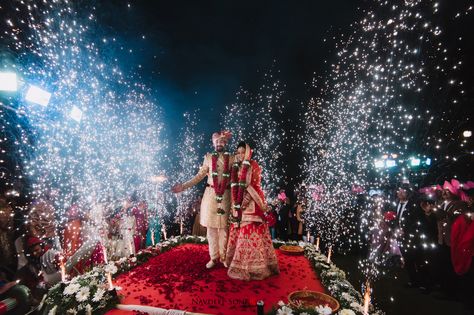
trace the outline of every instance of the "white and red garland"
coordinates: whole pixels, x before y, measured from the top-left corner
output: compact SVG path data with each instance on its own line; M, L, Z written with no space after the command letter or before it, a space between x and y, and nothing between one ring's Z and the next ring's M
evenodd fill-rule
M215 193L215 197L218 204L217 211L217 215L224 215L225 211L222 206L222 202L224 193L228 186L230 178L229 160L230 156L229 152L224 152L224 167L223 171L222 180L219 182L217 167L217 163L219 155L219 152L212 152L212 166L211 173L213 182L213 186Z

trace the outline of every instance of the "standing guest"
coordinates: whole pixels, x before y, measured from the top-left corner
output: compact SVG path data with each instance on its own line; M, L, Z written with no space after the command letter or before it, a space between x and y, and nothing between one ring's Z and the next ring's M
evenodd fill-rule
M417 205L413 201L413 193L409 184L405 183L400 186L397 191L396 214L396 223L400 248L404 262L404 266L408 274L409 278L407 285L409 287L419 286L420 280L417 271L417 264L419 252L416 244L415 235L417 235L417 224L420 214L417 210Z
M417 236L418 241L416 245L418 250L420 253L417 263L420 283L419 282L420 288L424 293L429 293L437 281L436 264L436 256L435 254L438 248L437 240L438 232L437 220L434 212L436 208L436 198L434 193L429 193L420 195L419 209L420 213L418 226L419 232Z
M274 206L270 205L269 204L269 208L267 212L265 212L264 217L269 227L271 238L274 239L276 238L276 227L277 217L276 213L274 209Z
M459 198L459 190L450 182L446 181L443 185L442 195L443 203L438 208L436 212L438 228L438 243L440 244L440 248L438 260L439 264L439 270L441 285L443 292L435 297L442 299L449 298L455 298L456 292L456 276L451 258L451 232L452 226L457 217L465 211L466 205Z
M118 230L119 236L115 243L114 257L118 258L127 257L135 253L135 245L134 238L136 226L135 218L132 214L132 207L133 203L131 198L125 199L121 208L116 216L118 226Z
M452 226L451 235L451 255L453 266L458 278L460 290L459 291L459 296L467 305L471 310L474 309L474 302L472 299L472 292L474 292L474 265L473 261L474 253L474 188L467 187L470 188L466 191L467 203L466 212L455 220Z
M146 219L148 217L147 210L147 205L146 201L142 200L132 209L132 214L135 216L136 226L134 238L136 250L140 250L145 246L146 240L146 236L148 228L148 223Z
M193 216L194 218L192 230L192 235L197 236L201 236L205 237L207 232L205 227L200 224L200 209L202 200L202 196L199 196L192 206Z
M52 191L51 192L47 191L43 193L43 196L35 200L31 205L29 216L28 218L29 224L28 228L30 236L34 236L39 238L45 241L49 245L54 246L60 249L59 240L56 234L55 215L55 210L53 204L53 199L56 193Z
M288 237L289 231L288 232L289 223L290 203L290 199L287 197L283 200L280 199L278 204L276 208L277 218L277 230L279 240L288 241Z
M304 227L304 220L303 216L305 211L307 202L306 198L301 198L301 200L297 202L296 207L296 218L298 223L297 230L297 240L302 240ZM310 239L306 241L310 242Z
M64 228L63 237L63 242L62 247L68 256L72 255L79 249L83 242L82 229L82 225L84 220L83 213L79 205L80 199L78 195L75 195L71 201L71 205L66 212L66 223Z
M0 256L2 259L1 265L8 267L12 270L16 270L16 263L13 238L14 237L13 224L13 209L4 197L0 197Z
M146 246L151 246L156 244L160 242L161 238L161 232L162 228L160 215L158 211L158 208L156 206L153 208L149 209L147 214L148 216L148 228L146 238Z
M290 207L289 216L289 229L290 239L293 240L297 240L297 236L298 228L299 223L297 217L297 208L298 204L296 202L294 205Z

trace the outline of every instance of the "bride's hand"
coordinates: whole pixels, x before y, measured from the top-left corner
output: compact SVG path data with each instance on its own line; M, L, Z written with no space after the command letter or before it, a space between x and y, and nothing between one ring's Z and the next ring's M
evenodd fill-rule
M243 209L247 208L251 200L251 196L247 193L246 195L245 193L242 203L242 209Z

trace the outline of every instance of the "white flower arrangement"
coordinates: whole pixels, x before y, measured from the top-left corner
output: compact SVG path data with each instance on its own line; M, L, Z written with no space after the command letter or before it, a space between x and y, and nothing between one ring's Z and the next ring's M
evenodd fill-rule
M76 294L76 299L78 302L82 302L87 301L88 297L89 299L90 289L87 287L82 287Z
M315 308L316 312L321 315L330 315L332 314L332 310L331 308L327 306L320 305L316 307Z
M109 262L104 268L105 272L108 273L113 274L117 273L118 269L114 262ZM125 260L126 262L126 257Z
M294 314L292 309L290 307L286 306L282 306L277 312L277 315L292 315Z
M79 290L81 286L77 283L76 282L72 282L65 288L63 293L66 295L72 295L76 294Z
M341 309L343 310L339 311L338 315L356 315L356 314L353 310L349 309Z
M106 292L106 290L102 288L99 288L94 295L92 301L95 302L100 302Z
M321 281L331 295L338 300L342 309L336 314L341 315L358 315L363 314L363 306L360 304L363 302L362 295L347 281L345 272L331 262L327 264L327 257L316 250L315 245L308 243L304 243L304 249L305 255L321 278ZM315 309L310 309L302 307L294 307L286 304L280 301L277 309L270 313L279 315L286 314L291 310L291 314L297 315L332 314L332 310L328 307L320 306ZM285 245L298 245L293 242L283 242L276 239L273 243L275 248ZM372 304L370 307L370 314L383 315L382 311L375 309Z

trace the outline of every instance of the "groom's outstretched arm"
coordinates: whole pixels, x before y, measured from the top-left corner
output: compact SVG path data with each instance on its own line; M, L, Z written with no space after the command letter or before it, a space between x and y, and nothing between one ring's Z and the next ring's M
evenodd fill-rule
M197 184L201 181L208 175L209 171L209 165L207 159L207 154L204 158L204 159L203 163L198 172L192 179L188 181L183 184L182 185L183 190L185 190Z

